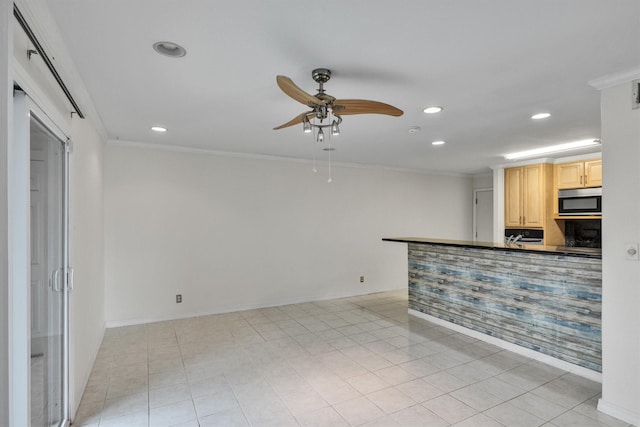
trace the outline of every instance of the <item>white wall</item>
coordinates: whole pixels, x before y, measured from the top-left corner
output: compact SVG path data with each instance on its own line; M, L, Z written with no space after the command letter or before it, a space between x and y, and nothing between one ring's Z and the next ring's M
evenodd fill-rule
M72 394L70 402L73 414L80 401L104 333L104 282L103 185L103 143L90 121L78 119L76 115L72 122L71 137L73 148L70 158L70 262L74 270L74 280L75 288L70 297L71 331L70 353Z
M9 425L9 409L10 405L9 380L9 301L8 284L11 278L8 266L9 253L8 246L9 235L8 216L9 208L8 197L9 181L8 173L9 141L11 141L12 123L12 87L11 72L12 20L12 2L1 0L0 5L0 425L5 426Z
M640 262L625 260L625 242L640 242L640 109L631 110L631 83L627 82L604 90L601 94L603 155L603 187L604 199L602 227L603 263L603 311L602 315L603 357L603 394L598 409L640 426Z
M482 189L493 188L493 173L486 173L488 174L480 175L475 175L473 178L473 189Z
M380 241L385 236L428 236L469 240L471 233L471 178L440 176L359 168L333 167L333 183L327 183L325 167L314 175L309 164L289 161L215 156L210 154L165 151L108 143L105 160L105 205L106 317L108 325L115 325L264 306L366 293L406 287L407 273L406 245ZM183 294L183 304L175 304L175 294ZM361 275L365 275L365 284L358 283Z

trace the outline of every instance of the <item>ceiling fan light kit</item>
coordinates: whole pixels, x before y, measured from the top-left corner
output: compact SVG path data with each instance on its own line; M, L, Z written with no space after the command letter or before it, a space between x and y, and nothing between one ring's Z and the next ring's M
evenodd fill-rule
M325 92L324 85L331 77L331 70L324 68L317 68L312 71L312 78L319 85L317 94L312 95L299 88L290 78L282 75L276 77L277 84L285 94L312 109L302 113L291 120L275 128L277 130L295 125L302 124L304 133L312 133L315 129L316 142L321 143L325 140L324 128L329 131L331 136L340 135L340 127L343 115L370 114L383 114L397 117L403 115L403 111L391 105L376 101L353 99L339 100Z

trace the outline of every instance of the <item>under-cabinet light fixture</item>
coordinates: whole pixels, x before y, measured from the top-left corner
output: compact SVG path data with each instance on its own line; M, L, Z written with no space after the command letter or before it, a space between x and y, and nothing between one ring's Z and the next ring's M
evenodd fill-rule
M573 150L601 144L600 139L587 139L589 140L584 140L566 143L519 152L504 155L505 160L512 160L533 157L539 156L541 155L555 153Z

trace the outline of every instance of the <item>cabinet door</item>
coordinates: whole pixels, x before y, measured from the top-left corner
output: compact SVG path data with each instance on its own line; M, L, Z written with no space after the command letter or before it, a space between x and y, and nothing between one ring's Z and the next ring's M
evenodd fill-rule
M584 163L585 179L585 187L597 187L602 186L602 160L594 160L592 161L587 161Z
M526 227L533 227L540 228L544 226L544 184L543 164L524 166L523 169L523 225Z
M562 189L579 188L584 187L584 162L574 162L570 163L556 164L556 176L558 189Z
M518 227L522 225L522 176L523 168L510 168L505 170L505 227Z

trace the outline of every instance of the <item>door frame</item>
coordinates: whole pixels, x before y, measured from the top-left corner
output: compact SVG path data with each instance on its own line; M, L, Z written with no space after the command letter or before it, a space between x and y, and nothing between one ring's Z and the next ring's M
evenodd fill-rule
M472 239L474 242L477 241L477 206L476 199L477 201L477 196L479 192L494 191L493 187L488 187L486 188L478 188L473 190L473 197L472 204L473 208L472 227Z
M8 214L9 232L8 240L9 254L9 268L12 273L12 279L8 285L9 299L9 367L10 425L30 425L30 309L31 305L30 286L30 134L29 128L31 117L35 117L64 144L63 155L62 215L63 301L63 310L67 312L63 317L62 415L63 419L61 426L68 426L70 422L69 392L69 292L71 271L69 267L69 148L69 137L61 128L22 91L14 90L13 105L13 137L9 144L8 162L9 166L9 210Z

